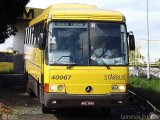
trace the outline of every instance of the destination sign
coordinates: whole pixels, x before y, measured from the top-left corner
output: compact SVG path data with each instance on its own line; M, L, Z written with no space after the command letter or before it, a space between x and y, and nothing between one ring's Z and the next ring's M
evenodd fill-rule
M58 26L77 26L81 27L86 25L86 23L74 22L55 22L55 24L53 25Z

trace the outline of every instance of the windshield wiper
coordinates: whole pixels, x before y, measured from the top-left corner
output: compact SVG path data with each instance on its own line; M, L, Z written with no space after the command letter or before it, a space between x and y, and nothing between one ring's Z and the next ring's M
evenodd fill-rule
M78 65L72 62L70 62L67 67L67 69L71 69L71 67L76 66L74 65ZM72 56L62 56L55 62L53 63L56 63L62 59L63 57L67 57L72 58Z
M98 53L93 52L93 55L94 53L96 57L99 58L99 59L101 62L102 63L108 68L106 69L110 69L110 66L103 61L97 54Z
M53 63L55 63L59 62L63 57L67 57L71 58L71 56L62 56L55 62Z
M70 63L69 65L68 63L67 69L72 69L70 68L74 66L78 64L73 63Z

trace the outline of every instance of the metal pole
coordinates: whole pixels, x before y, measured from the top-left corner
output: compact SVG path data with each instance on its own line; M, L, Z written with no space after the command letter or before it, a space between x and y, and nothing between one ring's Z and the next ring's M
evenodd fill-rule
M149 36L150 38L149 33L149 22L148 9L148 0L146 0L147 6L147 61L148 59L147 64L147 78L150 79L150 56L149 43Z

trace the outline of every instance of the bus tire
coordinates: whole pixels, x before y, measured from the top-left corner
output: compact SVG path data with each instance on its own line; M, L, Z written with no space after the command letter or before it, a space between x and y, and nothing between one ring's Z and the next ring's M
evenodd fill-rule
M25 72L24 75L26 81L28 81L28 72ZM25 69L25 71L26 71L26 70Z
M42 104L41 105L42 113L44 114L51 113L51 109L44 106L46 105Z
M107 108L101 108L101 111L102 115L109 115L111 112L111 108L109 107Z

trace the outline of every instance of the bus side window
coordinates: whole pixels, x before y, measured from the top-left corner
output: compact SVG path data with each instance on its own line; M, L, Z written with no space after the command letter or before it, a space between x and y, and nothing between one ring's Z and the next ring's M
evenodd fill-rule
M27 33L27 29L25 29L25 35L24 40L24 44L26 44L26 40L28 39L26 39Z
M34 39L34 27L31 27L31 38L29 42L30 46L31 45Z
M37 26L36 39L36 43L34 44L38 45L40 33L40 24L37 25Z
M29 45L32 38L32 28L30 26L29 31L30 35L28 36L30 36L28 40L28 43Z
M27 44L28 38L28 28L26 29L25 40L25 44Z
M36 41L37 37L36 39L37 30L37 26L38 25L34 26L33 39L31 44L34 45L35 45Z
M27 45L29 40L30 34L30 28L28 28L28 33L26 43Z
M25 44L27 44L28 38L28 32L29 28L26 28L25 40Z
M31 38L31 27L29 27L29 36L27 44L29 45Z
M29 35L30 33L29 37L30 36L28 40L28 45L29 45L32 38L32 28L30 26L29 31Z
M28 44L29 38L29 30L31 29L27 28L26 39L26 44Z

